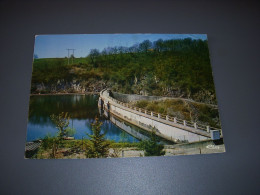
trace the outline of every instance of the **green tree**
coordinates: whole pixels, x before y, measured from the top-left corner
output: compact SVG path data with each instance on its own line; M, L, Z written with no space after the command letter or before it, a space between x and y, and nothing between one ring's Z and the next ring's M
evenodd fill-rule
M165 151L163 151L164 147L162 144L158 144L157 141L158 143L158 138L156 137L155 130L152 130L150 139L149 140L145 140L140 143L140 148L146 151L144 152L145 156L160 156L165 154Z
M50 115L50 118L54 124L55 124L57 129L58 129L58 138L60 139L65 138L63 137L67 135L68 128L67 130L67 128L69 125L70 116L69 116L68 112L65 113L63 112L57 115L54 114Z
M41 147L45 150L51 149L50 158L56 158L56 154L58 149L59 141L58 137L56 136L52 136L49 134L47 134L42 141L42 145Z
M107 157L108 155L110 144L110 143L105 140L105 133L102 134L101 132L101 128L102 122L99 122L98 118L96 118L94 123L92 123L92 130L91 128L92 134L85 133L90 137L90 139L87 145L86 156L88 158L96 158Z
M76 133L76 129L74 128L68 127L66 128L66 132L65 136L67 137L71 137L75 135Z
M140 51L145 52L147 52L150 47L151 49L152 43L152 42L148 40L145 40L141 43L140 43L139 47Z
M120 142L126 142L128 137L127 133L124 131L123 130L120 134Z
M88 57L90 57L91 61L92 64L94 68L97 68L97 60L100 55L100 53L98 49L91 49L89 54Z
M67 59L63 58L54 58L34 59L31 89L32 93L50 93L60 91L71 90L63 86L75 79L84 87L94 86L98 89L101 78L105 83L106 87L110 87L117 92L138 94L142 91L150 92L146 95L167 96L189 98L198 101L206 103L216 104L216 98L209 56L208 43L206 40L199 40L187 38L188 39L178 39L164 40L160 39L152 43L148 39L142 42L129 47L117 46L104 48L102 52L97 49L92 49L87 57L83 59L75 58L75 64L67 65ZM145 82L147 75L153 76Z
M48 149L46 148L51 148L52 150L50 157L52 158L56 158L56 154L61 143L64 137L69 136L67 135L75 134L75 129L68 128L70 117L68 113L67 112L65 113L63 112L57 115L54 114L50 115L50 118L55 125L58 130L58 131L57 135L52 137L53 136L47 135L43 140L43 148Z

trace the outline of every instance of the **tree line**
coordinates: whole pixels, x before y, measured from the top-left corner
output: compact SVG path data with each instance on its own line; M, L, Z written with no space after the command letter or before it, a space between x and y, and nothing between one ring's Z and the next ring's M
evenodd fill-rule
M84 58L74 58L74 64L66 65L67 60L65 58L57 59L35 59L34 64L32 84L43 83L47 85L55 84L59 81L69 82L73 80L83 83L87 86L89 81L103 81L109 87L118 92L146 95L152 95L182 97L189 98L198 101L210 103L216 103L216 98L209 55L208 42L198 39L199 40L187 39L158 40L153 42L146 40L138 44L133 45L129 47L118 46L105 48L101 51L95 48L91 49L89 54Z

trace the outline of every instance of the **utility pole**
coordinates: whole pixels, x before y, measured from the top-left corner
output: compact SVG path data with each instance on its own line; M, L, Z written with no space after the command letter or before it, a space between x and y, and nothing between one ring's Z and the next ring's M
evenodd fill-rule
M70 51L71 50L72 50L73 55L72 62L73 64L74 52L76 49L69 49L65 49L68 50L68 65L69 65Z
M74 52L76 49L71 49L73 53L72 56L73 54L72 60L72 64L73 64Z
M69 64L69 53L70 49L65 49L68 50L68 66Z

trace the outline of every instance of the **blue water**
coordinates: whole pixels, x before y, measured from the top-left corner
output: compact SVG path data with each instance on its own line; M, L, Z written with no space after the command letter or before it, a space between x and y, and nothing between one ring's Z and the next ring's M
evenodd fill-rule
M52 122L49 116L52 114L58 114L62 112L68 112L71 116L70 122L69 126L76 129L75 139L80 139L84 138L89 139L86 133L91 134L91 125L94 121L95 117L98 117L101 122L103 123L101 128L102 132L106 132L105 138L117 142L139 142L139 140L132 136L113 124L110 120L101 115L98 110L98 95L43 95L41 96L31 96L30 98L29 115L27 129L27 141L31 141L43 138L48 134L55 135L58 130Z

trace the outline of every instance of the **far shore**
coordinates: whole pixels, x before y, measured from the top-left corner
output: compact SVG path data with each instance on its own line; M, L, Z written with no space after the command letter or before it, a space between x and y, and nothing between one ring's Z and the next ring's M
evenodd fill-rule
M98 95L101 93L99 92L86 92L78 93L80 92L74 93L68 93L70 92L64 93L59 92L55 93L50 93L42 94L40 93L30 94L30 96L42 96L47 95L45 96L50 95ZM202 104L215 107L218 108L218 105L214 104L212 104L201 102L193 101L195 100L179 97L174 97L160 96L161 98L170 99L177 99L195 103ZM138 95L140 94L136 94L134 95ZM126 95L128 95L127 93ZM132 95L131 93L130 95Z
M98 95L101 93L99 92L88 92L80 93L76 92L78 93L52 93L40 94L42 93L34 94L30 94L30 96L35 96L50 95Z

